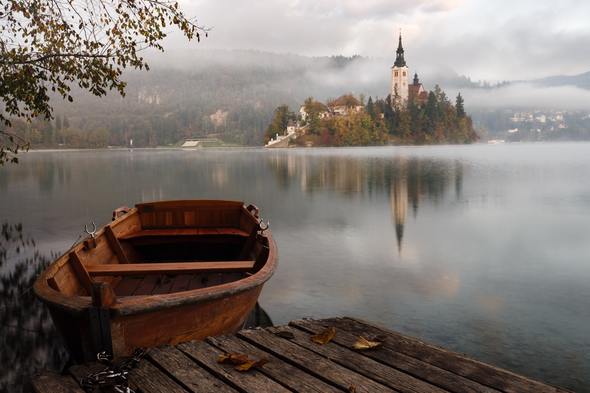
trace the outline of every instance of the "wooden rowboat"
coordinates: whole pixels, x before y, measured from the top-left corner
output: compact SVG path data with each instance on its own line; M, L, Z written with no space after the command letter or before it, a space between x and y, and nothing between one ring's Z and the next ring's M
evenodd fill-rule
M277 262L277 250L268 227L263 225L256 207L233 201L198 200L194 201L169 201L139 204L125 212L115 211L119 217L71 249L48 266L35 282L34 289L38 297L48 305L54 323L64 338L74 359L79 361L95 359L97 352L105 350L116 357L130 354L135 348L171 344L234 332L240 329L256 302L263 285L274 272Z

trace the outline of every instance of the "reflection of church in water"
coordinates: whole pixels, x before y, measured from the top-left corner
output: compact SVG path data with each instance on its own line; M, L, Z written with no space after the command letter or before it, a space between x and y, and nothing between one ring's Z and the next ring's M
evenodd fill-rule
M457 162L453 165L445 164L436 161L399 158L395 163L396 171L391 175L389 195L391 216L394 225L398 251L401 255L404 233L407 223L408 210L410 206L416 218L421 197L427 197L435 204L442 200L450 182L454 182L455 197L459 198L462 192L463 170L461 163Z
M403 237L408 205L408 200L407 179L405 175L399 177L392 182L390 194L390 199L391 211L394 223L398 249L399 253L401 253Z
M407 218L410 210L416 218L418 209L424 198L435 204L439 203L444 199L450 185L454 182L456 197L461 194L463 174L461 162L451 162L425 158L411 158L399 156L392 159L381 159L365 161L361 159L342 156L328 156L312 160L304 155L276 155L269 157L268 162L274 173L279 187L287 189L292 186L296 186L305 193L313 193L319 190L328 190L351 198L360 195L370 195L376 193L388 195L392 222L394 227L398 250L401 254L403 242L407 231Z

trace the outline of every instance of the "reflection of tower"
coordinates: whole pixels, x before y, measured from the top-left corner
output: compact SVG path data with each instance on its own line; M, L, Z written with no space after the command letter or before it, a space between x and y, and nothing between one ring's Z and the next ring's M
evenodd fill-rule
M408 205L408 199L407 180L405 176L401 176L396 178L392 185L392 189L390 195L390 203L394 221L398 247L398 251L401 253L403 235Z
M457 200L461 199L463 184L463 167L461 162L456 160L455 165L455 195Z

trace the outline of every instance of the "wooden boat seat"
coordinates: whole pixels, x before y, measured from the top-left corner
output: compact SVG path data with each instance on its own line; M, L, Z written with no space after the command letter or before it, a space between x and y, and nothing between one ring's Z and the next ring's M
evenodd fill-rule
M242 229L229 227L213 227L211 228L182 228L160 229L146 229L123 236L118 239L123 240L127 240L145 237L161 237L184 236L230 235L244 237L248 237L250 234Z
M253 269L255 264L254 260L247 260L243 261L226 261L204 262L176 262L154 263L138 263L86 265L85 269L90 276L117 276L136 275L159 274L186 274L204 272L216 272L247 271Z

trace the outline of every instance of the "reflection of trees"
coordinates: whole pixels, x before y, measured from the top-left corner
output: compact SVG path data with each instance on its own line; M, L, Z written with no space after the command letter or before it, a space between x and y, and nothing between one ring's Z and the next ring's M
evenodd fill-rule
M44 155L42 161L35 156L28 156L26 161L17 167L12 168L0 172L0 190L7 189L9 184L13 185L30 181L34 181L38 185L40 193L51 194L55 188L70 182L72 175L70 166L56 155Z
M61 369L67 357L65 350L54 328L46 308L34 296L32 286L37 276L51 260L36 250L34 241L23 234L22 226L4 223L1 228L0 241L0 327L0 362L3 366L0 370L0 391L15 392L26 391L30 377L35 371L46 368Z
M411 206L414 216L416 216L420 205L425 199L435 204L441 203L450 185L454 185L456 199L461 196L463 184L463 167L461 162L426 158L400 156L386 157L327 155L319 156L276 153L272 155L268 162L276 177L279 185L285 189L298 186L304 193L311 193L315 190L326 190L346 196L385 194L389 196L392 215L399 249L401 248L408 207Z

